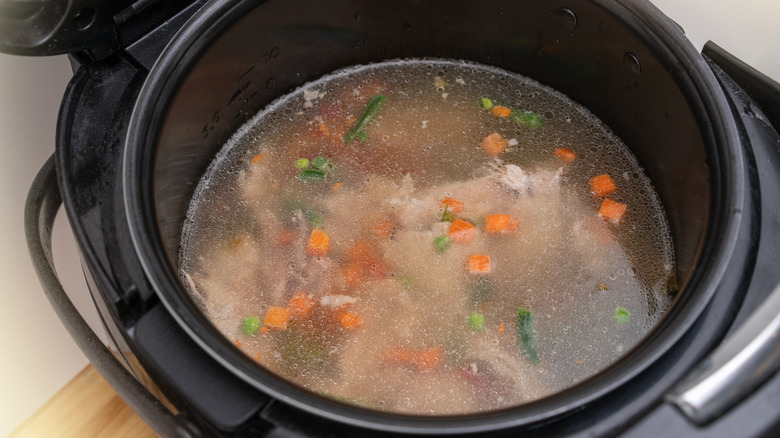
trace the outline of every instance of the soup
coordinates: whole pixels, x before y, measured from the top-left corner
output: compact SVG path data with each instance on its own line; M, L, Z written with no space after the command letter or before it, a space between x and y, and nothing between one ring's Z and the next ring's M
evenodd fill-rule
M664 213L650 182L626 146L592 114L563 95L522 76L485 66L455 61L405 60L355 67L331 74L283 97L248 122L222 149L196 188L182 233L180 275L203 312L230 341L265 368L311 391L371 409L420 415L464 414L512 407L558 392L601 371L638 343L666 311L675 285L673 250Z

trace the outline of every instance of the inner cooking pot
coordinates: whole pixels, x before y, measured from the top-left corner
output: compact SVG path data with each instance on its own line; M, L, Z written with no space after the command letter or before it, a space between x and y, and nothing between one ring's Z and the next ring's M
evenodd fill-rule
M140 95L130 124L125 156L123 182L126 209L134 244L153 288L184 330L210 355L249 384L301 409L351 424L400 431L477 431L524 424L562 414L610 392L648 367L688 329L714 294L737 237L745 178L735 127L725 100L706 63L685 38L681 30L649 4L633 1L587 0L479 2L402 0L393 2L329 1L227 1L213 1L198 12L161 55ZM564 93L597 115L629 146L653 182L666 211L674 244L680 289L665 317L639 345L602 373L561 393L509 410L451 418L406 416L369 411L312 394L270 374L238 350L207 321L178 280L177 269L180 233L192 192L208 165L226 141L245 121L278 97L307 82L343 67L400 58L442 58L467 60L518 72Z

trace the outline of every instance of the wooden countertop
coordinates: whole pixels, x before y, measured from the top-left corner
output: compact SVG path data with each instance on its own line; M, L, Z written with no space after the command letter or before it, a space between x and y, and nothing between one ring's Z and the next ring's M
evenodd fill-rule
M56 437L61 438L106 437L119 438L123 437L136 438L157 437L154 431L129 408L92 365L86 367L8 437L11 438L27 438Z

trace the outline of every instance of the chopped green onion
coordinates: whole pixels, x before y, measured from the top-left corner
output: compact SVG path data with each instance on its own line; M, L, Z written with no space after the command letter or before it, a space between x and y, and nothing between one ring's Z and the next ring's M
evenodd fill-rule
M518 307L517 316L517 337L521 347L526 357L534 364L538 364L540 360L536 348L536 341L534 331L534 316L531 312L520 307Z
M320 170L310 169L306 169L301 171L298 178L302 181L307 182L315 182L324 180L326 176L326 173Z
M451 239L447 236L440 236L435 238L433 243L436 250L440 253L444 252L450 247L452 243Z
M319 170L326 172L326 173L333 169L333 165L331 161L326 157L322 156L318 156L313 159L311 163L313 167Z
M261 326L259 318L255 317L248 317L243 320L242 327L243 332L248 335L253 335L257 334Z
M306 158L301 158L295 161L295 167L300 170L303 170L308 168L310 164L310 160Z
M310 222L310 224L316 227L324 223L324 216L319 212L310 208L303 208L302 213L305 219Z
M614 319L620 324L625 324L630 322L631 316L630 312L622 306L618 306L614 312Z
M448 207L445 207L444 211L442 214L441 218L441 222L452 222L456 219L456 215L452 212L450 211Z
M481 103L484 109L489 110L493 108L494 104L492 100L487 97L483 96L482 98L481 96Z
M472 313L468 318L468 324L470 328L474 331L478 332L483 330L485 322L485 316L480 313Z
M362 142L367 143L368 141L367 134L364 132L366 131L362 131L358 133L357 136Z
M523 111L512 110L511 114L511 118L516 122L534 129L540 128L544 124L544 120L542 116L538 114L528 111L523 112Z
M368 103L365 110L361 116L352 127L344 136L344 141L348 144L355 140L358 137L365 142L367 139L365 136L364 130L370 121L375 117L381 106L386 99L386 96L382 95L376 95L371 98Z

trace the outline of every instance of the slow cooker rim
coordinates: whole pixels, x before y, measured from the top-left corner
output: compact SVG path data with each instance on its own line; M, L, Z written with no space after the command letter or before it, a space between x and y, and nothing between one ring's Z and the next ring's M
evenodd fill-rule
M559 415L582 403L595 399L639 373L643 368L622 374L619 366L630 353L598 375L617 374L616 382L584 399L575 397L577 402L559 404L557 409L549 409L545 400L562 399L561 394L571 394L570 390L520 407L525 413L536 409L542 412L517 418L516 408L468 417L414 417L363 410L339 402L326 400L287 382L271 373L263 373L276 385L261 384L254 375L258 370L249 358L241 357L238 363L225 357L226 352L232 355L242 354L229 345L220 352L215 350L215 345L192 327L192 316L187 303L182 303L165 291L171 288L183 288L175 274L159 267L168 263L158 231L151 191L143 189L151 184L141 175L153 175L154 159L139 152L156 143L158 130L148 129L161 120L171 102L172 94L163 91L177 88L184 76L175 74L181 67L198 59L190 52L205 34L217 36L233 24L234 13L244 15L255 7L233 0L221 1L215 0L204 6L182 29L166 48L152 69L140 93L129 124L122 167L122 187L129 230L137 255L150 282L163 304L184 331L213 358L248 383L291 405L321 416L338 419L344 423L399 432L432 433L464 433L507 428ZM689 65L688 75L707 114L713 120L728 120L732 117L718 83L701 56L673 23L650 4L621 1L593 0L598 6L622 18L634 16L655 35L674 56ZM666 338L663 348L655 348L650 358L651 362L668 350L690 326L707 305L726 269L726 262L733 251L741 217L738 207L726 212L716 210L717 201L710 206L710 225L706 235L711 237L718 229L720 239L706 238L698 259L710 259L702 269L700 260L688 284L707 290L692 306L672 306L672 312L681 313L685 324L677 329L679 335ZM732 163L731 172L723 178L713 173L713 183L721 183L713 190L712 199L720 191L727 205L743 205L744 174L741 154L733 150L728 155L726 146L739 144L737 130L729 123L710 124L712 142L727 145L716 150L721 156L714 156L713 169ZM671 319L668 315L647 337L657 336L662 326ZM220 335L219 343L229 344ZM623 6L619 11L609 5Z

